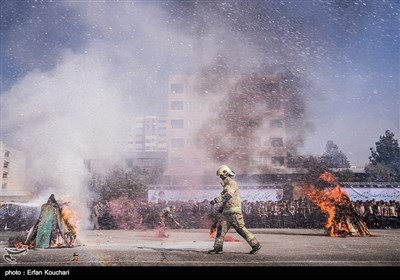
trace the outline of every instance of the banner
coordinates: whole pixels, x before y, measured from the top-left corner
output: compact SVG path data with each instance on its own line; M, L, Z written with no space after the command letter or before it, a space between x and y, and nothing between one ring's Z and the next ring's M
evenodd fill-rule
M222 189L221 187L217 188L203 189L180 189L164 188L160 187L154 188L150 187L148 191L148 201L154 203L160 202L165 201L163 202L184 201L188 201L201 202L205 200L210 201L221 193ZM282 199L283 195L283 188L242 188L238 191L240 191L241 199L242 201L246 200L251 202L260 201L278 201Z
M369 200L375 199L377 201L383 200L384 201L389 201L391 200L400 201L400 188L392 187L384 187L380 188L368 187L364 187L362 188L350 186L348 187L344 187L345 191L346 190L350 197L353 201L360 200L364 201Z

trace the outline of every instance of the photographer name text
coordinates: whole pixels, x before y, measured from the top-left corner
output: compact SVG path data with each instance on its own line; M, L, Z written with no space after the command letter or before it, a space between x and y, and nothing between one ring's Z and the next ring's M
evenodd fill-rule
M42 269L33 269L19 270L14 269L12 270L6 270L5 272L5 276L44 276L42 275L51 276L68 276L71 274L70 273L69 269L63 270Z

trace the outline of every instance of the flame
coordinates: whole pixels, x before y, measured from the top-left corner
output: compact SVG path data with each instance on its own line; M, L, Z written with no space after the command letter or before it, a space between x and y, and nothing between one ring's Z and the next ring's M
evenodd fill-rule
M338 228L343 231L349 232L346 222L339 221L340 225L335 219L337 206L350 201L350 199L347 193L336 181L333 175L328 172L324 172L318 179L319 182L324 183L328 183L333 186L332 188L318 189L311 185L305 186L308 199L315 204L320 208L322 212L326 213L328 216L327 220L324 226L328 232L330 236L338 236L337 232L334 229Z
M325 228L328 232L330 236L372 236L368 229L366 224L358 215L351 201L350 197L347 193L336 181L333 175L329 172L325 172L318 178L317 183L325 187L324 189L319 189L312 185L305 185L304 189L309 200L320 208L322 212L326 213L328 216L327 220L325 224Z
M17 249L32 249L33 247L33 246L28 244L24 244L24 243L20 241L16 241L14 245Z
M230 236L226 235L228 236L225 236L224 241L229 242L240 242L240 240L235 238L234 237L229 235Z
M216 236L216 228L218 224L216 221L210 228L209 233L210 238L215 238ZM241 240L234 238L235 237L228 235L230 236L226 235L224 239L224 241L229 242L238 242Z
M210 231L209 233L211 238L215 238L217 235L217 224L215 223L210 227Z
M80 218L78 214L74 211L72 209L69 205L70 204L67 204L62 207L61 215L62 213L62 219L65 221L68 228L74 236L77 232L79 228L81 219Z

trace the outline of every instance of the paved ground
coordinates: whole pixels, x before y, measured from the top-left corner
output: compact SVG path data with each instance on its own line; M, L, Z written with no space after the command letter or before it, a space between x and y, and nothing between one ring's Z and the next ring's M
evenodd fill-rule
M371 230L373 237L327 237L323 230L307 229L254 229L252 231L263 246L258 255L249 255L250 246L233 231L227 235L240 240L235 242L225 242L223 255L210 255L206 252L213 247L213 239L209 237L207 230L169 230L170 238L158 238L155 231L84 231L79 233L77 242L79 245L73 248L45 249L28 250L25 254L14 255L15 265L5 261L9 238L18 233L0 233L0 251L3 255L0 261L0 268L4 269L19 267L25 273L28 267L70 267L83 266L98 267L121 266L131 267L146 266L187 266L207 266L274 267L279 266L302 267L312 266L331 267L339 266L356 267L375 266L387 267L400 266L400 230ZM80 259L76 262L72 261L73 252L78 253Z

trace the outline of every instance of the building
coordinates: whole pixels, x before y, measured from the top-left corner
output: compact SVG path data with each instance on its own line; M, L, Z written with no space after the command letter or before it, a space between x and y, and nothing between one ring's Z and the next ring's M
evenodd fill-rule
M168 154L168 168L166 174L171 176L213 174L217 164L226 164L235 168L240 169L240 173L251 174L258 174L278 172L284 172L287 166L287 161L285 119L285 93L283 92L282 79L279 75L209 76L194 76L179 75L170 77L168 89L168 104L167 135L169 149Z
M0 142L0 171L2 175L1 182L0 201L4 202L9 201L21 202L25 202L29 200L31 196L30 192L26 190L25 184L25 180L26 162L25 156L22 152L15 149L7 145L3 142Z
M129 132L128 148L129 152L167 152L167 134L166 129L167 117L150 116L146 116L142 117L135 118L133 122Z
M125 167L130 168L137 166L144 168L160 167L165 168L168 148L167 145L167 117L152 116L138 117L133 122L129 132L128 151L125 161Z

